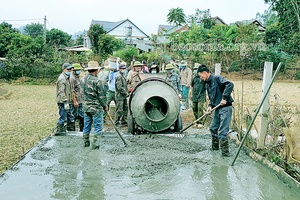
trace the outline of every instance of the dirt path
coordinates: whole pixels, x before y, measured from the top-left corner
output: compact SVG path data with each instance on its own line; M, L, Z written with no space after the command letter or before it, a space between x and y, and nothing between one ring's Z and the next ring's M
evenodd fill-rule
M198 134L191 134L183 139L164 135L147 135L133 136L122 134L130 146L124 147L122 142L115 132L105 132L101 138L101 147L98 151L82 147L82 134L76 132L60 137L49 137L28 153L24 159L0 178L0 195L2 200L11 199L120 199L285 199L294 200L299 199L300 194L285 185L267 168L255 162L242 152L239 157L234 167L229 166L233 158L222 158L219 152L213 152L209 150L211 138L206 129L199 130L193 129L190 133L198 132ZM230 147L232 152L236 152L236 145L231 142Z

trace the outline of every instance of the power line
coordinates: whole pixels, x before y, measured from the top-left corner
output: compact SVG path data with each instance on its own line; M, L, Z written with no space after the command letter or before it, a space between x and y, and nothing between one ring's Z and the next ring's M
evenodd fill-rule
M24 19L10 20L4 20L0 19L0 21L28 21L39 20L43 20L43 18L38 18L34 19Z
M47 23L49 26L51 30L53 28L49 22L49 20L47 20Z
M50 27L52 28L53 25L54 26L58 28L58 29L62 30L62 29L47 19L47 21ZM52 26L51 25L52 23Z

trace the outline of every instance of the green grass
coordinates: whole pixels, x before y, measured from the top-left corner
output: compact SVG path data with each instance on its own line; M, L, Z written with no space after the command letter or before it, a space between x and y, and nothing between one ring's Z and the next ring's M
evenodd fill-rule
M1 87L13 93L9 98L0 100L0 144L0 174L14 163L26 152L38 143L39 141L52 133L52 129L55 127L58 116L58 112L55 97L55 86L27 85L14 85L6 84Z
M3 88L0 88L0 96L4 95L5 93L6 95L7 90Z

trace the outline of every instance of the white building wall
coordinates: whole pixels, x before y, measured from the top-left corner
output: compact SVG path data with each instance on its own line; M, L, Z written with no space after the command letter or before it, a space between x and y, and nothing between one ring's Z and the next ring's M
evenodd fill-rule
M128 31L128 27L131 26L132 28L132 36L130 37L140 38L144 38L146 37L144 33L134 26L128 21L125 22L113 30L108 33L110 35L121 37L126 37L127 31Z

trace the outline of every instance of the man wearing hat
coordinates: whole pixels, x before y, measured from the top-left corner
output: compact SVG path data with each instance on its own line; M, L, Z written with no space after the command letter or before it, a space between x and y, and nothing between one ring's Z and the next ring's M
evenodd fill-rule
M111 57L107 60L109 61L109 65L108 67L110 71L109 70L108 81L108 89L106 95L106 101L108 109L109 110L110 105L113 100L116 106L115 93L115 82L116 74L118 73L119 59L114 57ZM107 113L104 113L104 120L106 117Z
M128 92L126 79L125 79L123 70L126 70L126 65L120 63L119 70L116 76L115 91L116 108L115 121L115 125L126 125L127 123L128 105L127 101L127 97L129 96Z
M154 65L151 65L149 72L150 73L154 74L158 74L159 72L159 68L156 64L152 64Z
M187 62L184 60L180 62L180 75L182 90L182 96L184 103L185 108L187 109L189 108L189 104L188 97L190 87L192 79L192 73L191 69L187 67Z
M92 144L92 149L99 149L100 143L99 139L103 128L103 110L107 112L106 99L106 94L102 83L97 76L99 68L98 62L90 61L85 69L88 73L81 80L82 97L83 102L84 120L83 136L84 142L84 147L90 146L90 142L89 138L92 127L92 124L94 124L94 136Z
M143 64L142 63L138 61L134 61L133 65L133 69L131 69L128 73L127 78L128 88L129 94L141 80L140 75L139 77L139 73L143 73L142 68Z
M178 93L179 98L181 98L181 88L180 79L178 75L174 72L174 65L170 64L167 64L165 70L166 68L167 73L167 77L166 75L165 81L169 82L174 88Z
M195 117L195 119L197 119L203 115L203 109L206 98L205 82L203 81L197 73L197 70L200 65L198 64L200 63L195 63L193 69L195 73L191 83L191 90L190 90L192 102L193 102L193 113ZM203 127L204 119L202 119L195 125L199 128L201 128Z
M65 126L65 122L68 126L68 130L70 130L70 124L74 124L73 108L72 91L71 83L69 78L73 67L70 63L64 63L62 66L62 72L59 76L56 83L56 100L59 110L59 118L57 124L55 135L61 135L66 134L67 127Z
M174 72L179 75L180 75L179 67L180 69L179 64L180 63L179 60L176 60L173 58L170 59L170 65L171 63L174 67Z
M222 156L229 157L229 150L228 135L229 129L232 113L232 107L233 99L231 96L234 86L232 82L221 76L211 74L209 70L205 65L201 65L197 70L198 74L203 81L205 81L205 85L209 99L209 103L207 112L210 113L213 108L220 104L222 106L215 110L213 118L210 126L210 130L212 137L212 150L219 150L219 144L222 152Z
M73 114L76 122L77 119L79 122L79 131L83 132L84 120L83 122L84 116L84 114L82 108L82 103L80 85L80 77L81 71L82 69L80 64L79 63L75 63L71 66L73 66L73 70L70 76L70 80L72 88L72 97L74 105L74 110ZM72 124L72 129L75 130L75 124Z

